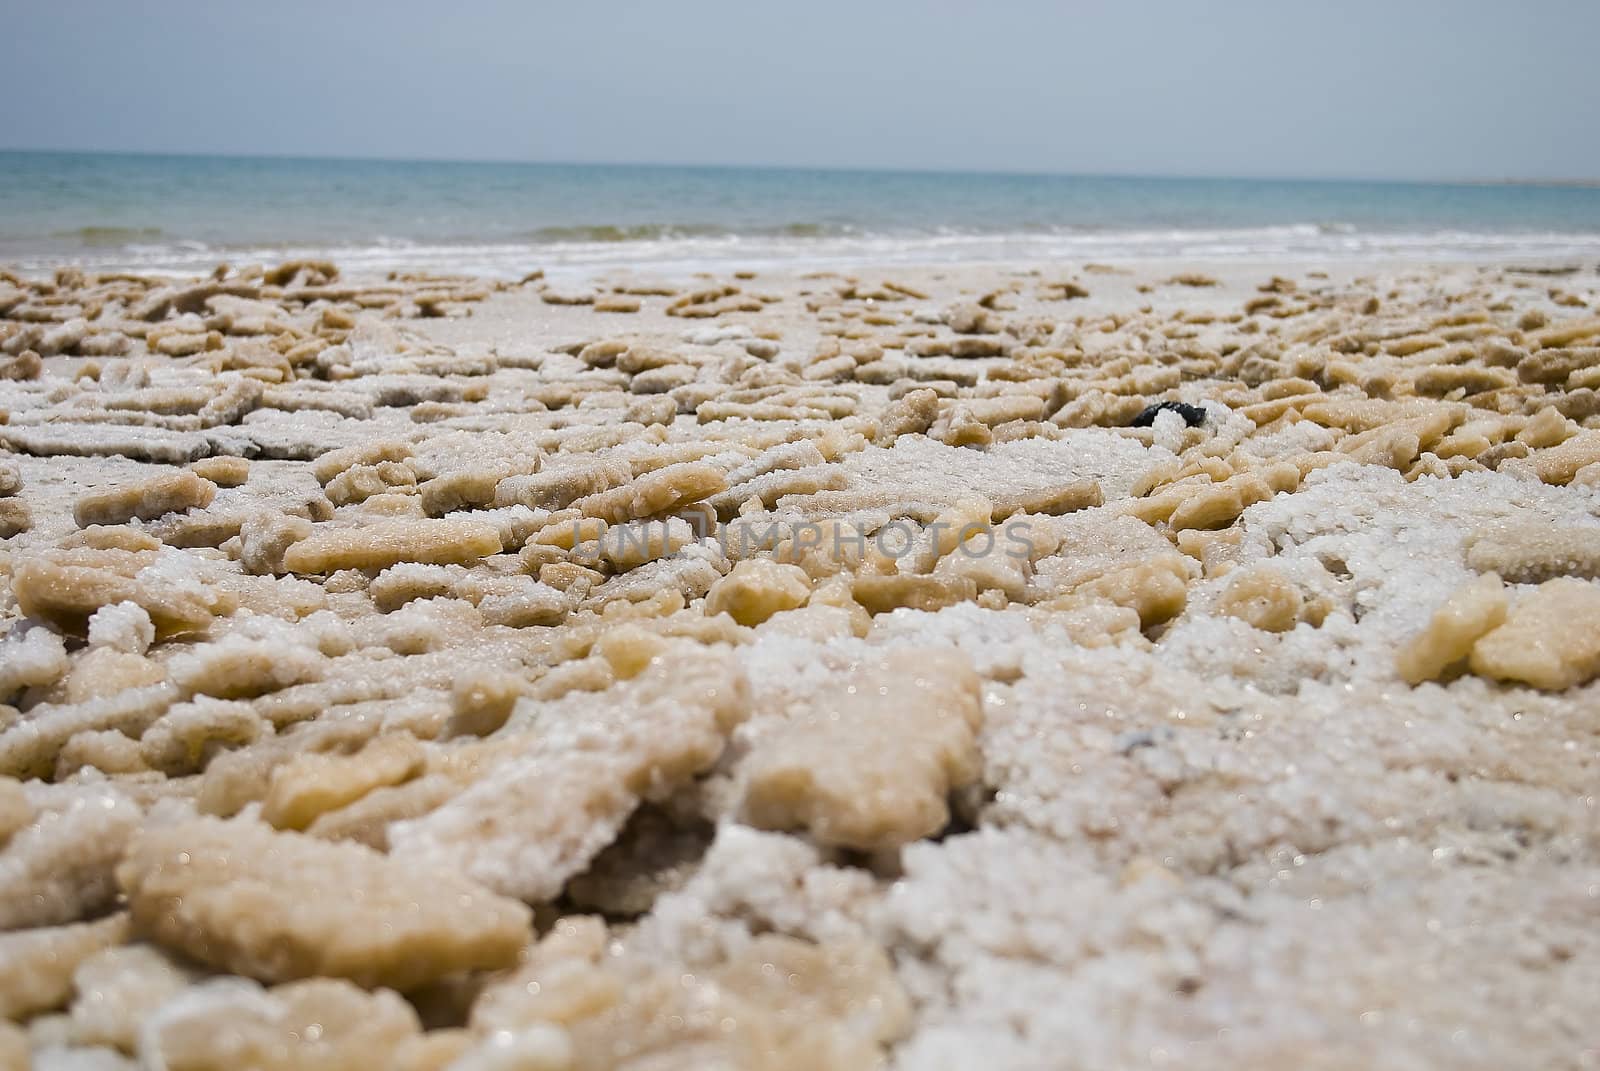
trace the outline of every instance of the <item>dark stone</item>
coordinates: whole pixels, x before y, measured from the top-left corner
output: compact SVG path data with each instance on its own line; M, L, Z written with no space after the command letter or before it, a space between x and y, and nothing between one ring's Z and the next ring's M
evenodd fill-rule
M1136 427L1152 427L1157 414L1164 410L1170 410L1181 416L1189 427L1195 427L1204 423L1207 416L1204 408L1179 402L1167 401L1150 405L1140 412L1131 422L1129 426Z

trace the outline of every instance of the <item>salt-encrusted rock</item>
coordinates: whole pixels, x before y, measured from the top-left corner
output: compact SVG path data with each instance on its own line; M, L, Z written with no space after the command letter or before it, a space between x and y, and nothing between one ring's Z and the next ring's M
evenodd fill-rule
M594 311L599 312L622 313L637 313L641 307L641 303L638 298L618 295L598 296L593 303Z
M849 478L836 466L819 457L816 462L804 462L793 467L781 466L755 476L710 497L706 501L724 520L732 520L737 512L748 503L755 502L768 509L785 496L811 494L823 491L846 489ZM810 444L799 444L802 453Z
M239 528L240 560L248 572L259 575L280 574L287 571L284 565L284 555L290 546L309 537L313 531L312 522L306 518L273 511L257 511L245 518Z
M678 887L662 892L635 932L636 947L658 958L698 959L710 955L738 954L752 937L767 932L814 942L858 942L870 939L884 889L866 872L831 861L831 850L793 835L760 831L735 822L722 822L696 868Z
M217 490L216 486L190 470L149 477L139 482L96 491L80 496L74 506L74 519L80 528L96 525L115 525L136 518L149 521L173 512L210 505Z
M452 716L446 732L450 736L487 736L501 727L510 716L517 700L524 692L527 683L520 675L484 667L472 667L457 674L452 685Z
M644 603L666 592L673 592L685 602L704 596L729 565L717 549L696 544L685 547L675 556L650 562L610 579L591 592L581 607L602 612L606 605Z
M24 381L37 379L43 372L43 363L39 353L31 349L24 349L14 355L0 358L0 380Z
M577 290L557 290L546 288L540 294L541 298L545 303L553 305L593 305L598 297L593 291Z
M1298 588L1278 570L1264 564L1232 575L1217 604L1217 613L1245 621L1253 627L1268 632L1287 632L1298 623L1305 600Z
M540 1022L518 1030L497 1030L481 1041L467 1036L461 1050L449 1064L449 1071L496 1071L507 1068L524 1069L528 1071L560 1071L574 1066L575 1051L567 1030L554 1024Z
M852 671L777 732L759 744L741 766L745 814L759 828L806 830L817 842L867 851L892 849L940 830L948 820L948 793L975 780L980 770L976 734L983 720L977 677L963 657L896 649Z
M191 972L173 962L167 955L149 945L133 944L98 951L82 962L72 977L76 995L69 1010L69 1038L74 1045L111 1048L131 1055L137 1050L143 1026L161 1007L190 986Z
M394 734L375 739L355 755L299 754L274 770L261 812L261 819L279 829L304 830L323 814L345 806L379 788L400 784L424 772L427 757L418 741L406 734Z
M1600 675L1600 584L1571 578L1560 578L1548 581L1515 603L1504 623L1483 635L1472 647L1470 663L1474 673L1496 679L1529 684L1537 688L1560 690L1582 684Z
M672 465L645 474L626 485L579 499L572 505L588 516L599 518L610 524L668 513L727 489L727 480L721 470L712 464L691 462Z
M430 516L438 517L457 510L484 508L496 503L497 487L502 481L514 475L522 475L534 472L539 467L540 457L533 455L469 466L430 479L419 487L423 509Z
M49 621L63 631L86 636L90 618L104 606L127 602L137 604L149 615L159 637L204 630L216 615L230 613L237 602L231 594L205 586L187 574L184 561L170 553L82 549L50 552L20 560L14 568L12 582L16 598L26 613Z
M194 431L177 431L156 427L80 424L54 424L43 426L0 426L0 444L17 452L41 456L118 457L160 464L183 464L216 452L214 444L205 434Z
M58 797L36 813L31 823L13 834L0 852L0 930L65 924L93 916L114 904L117 893L113 870L141 819L141 807L105 784L57 788Z
M170 666L171 677L186 696L198 694L225 699L249 698L321 678L327 662L318 651L303 644L230 636L223 640L206 644L173 659Z
M640 1065L752 1068L767 1071L804 1066L868 1070L882 1065L884 1045L902 1035L909 1022L909 1006L881 949L861 942L810 943L776 935L761 936L729 955L707 962L680 965L631 952L609 950L605 925L593 917L561 919L518 970L487 988L472 1009L472 1025L490 1038L464 1058L459 1067L587 1067ZM512 1062L535 1056L531 1065Z
M1600 526L1584 527L1523 523L1497 526L1474 534L1467 543L1467 562L1478 572L1494 572L1510 583L1539 583L1561 576L1570 576L1587 579L1600 579Z
M245 416L259 405L263 397L264 387L258 380L250 377L231 376L224 378L226 385L203 405L197 414L201 428L209 428L238 424Z
M75 776L92 778L102 774L108 775L131 774L147 775L151 771L141 755L139 742L115 730L88 730L74 734L60 749L55 758L53 777L59 784Z
M579 499L620 486L633 478L632 466L624 461L613 460L577 465L551 466L537 474L509 476L496 486L495 505L502 506L519 504L535 509L563 509Z
M888 445L901 435L926 433L937 418L939 410L938 397L932 390L918 389L909 392L890 404L879 416L880 431L877 441L882 445Z
M284 981L321 975L348 978L362 985L411 989L457 971L510 966L529 935L530 913L523 905L496 895L452 871L438 869L414 859L401 863L356 844L326 842L249 821L203 818L147 828L133 840L117 872L137 932L202 963L264 981Z
M33 526L33 514L26 501L19 497L0 498L0 539L6 539L31 530Z
M175 704L145 730L137 742L139 754L149 767L173 777L202 771L217 754L229 750L246 747L273 733L272 726L245 703L200 696L189 702Z
M300 1071L307 1068L373 1071L437 1065L407 1063L408 1047L422 1038L417 1013L401 996L386 990L367 992L347 982L326 977L293 982L267 990L243 980L223 978L189 988L156 1009L140 1027L138 1050L144 1066L195 1071L233 1071L246 1067L259 1071Z
M740 562L726 575L713 584L707 595L705 609L708 614L727 613L741 625L751 626L760 624L781 611L794 609L804 604L811 594L811 583L805 571L797 566L759 558Z
M426 815L455 797L499 763L514 756L519 749L514 739L492 739L484 741L464 741L443 751L430 753L428 769L421 775L396 784L376 787L343 806L322 813L306 829L311 835L336 840L350 840L387 852L390 847L390 831L396 823Z
M487 581L469 577L457 585L453 591L474 604L486 624L520 628L560 624L573 609L574 597L528 576L496 577Z
M1574 342L1600 335L1600 318L1589 317L1565 320L1529 333L1527 340L1530 346L1539 349L1567 346Z
M60 636L45 628L36 628L23 632L17 629L0 639L0 700L5 700L24 689L52 684L68 672L69 662L65 646Z
M1424 631L1412 639L1398 654L1397 668L1402 678L1412 685L1439 678L1451 665L1466 659L1479 639L1505 621L1509 602L1500 577L1490 572L1451 595L1447 602L1433 615Z
M678 411L676 401L670 397L653 396L630 400L624 410L625 417L628 421L648 426L673 424Z
M155 627L148 613L135 602L123 602L103 606L92 614L88 621L87 638L90 648L101 647L141 655L147 651L155 639Z
M610 525L598 542L598 555L613 571L624 572L649 562L669 557L697 541L697 534L688 522L678 517L660 519Z
M712 765L722 752L726 736L747 714L747 683L732 658L706 651L691 665L665 657L600 700L580 698L557 701L539 720L541 726L523 754L498 766L478 783L434 813L390 830L393 859L463 873L498 891L532 903L556 897L565 883L616 837L641 798L658 799Z
M1036 514L1048 516L1058 516L1103 505L1105 500L1100 483L1089 479L1080 479L1066 482L1056 486L1030 491L1002 493L992 498L992 516L995 521L1003 521L1017 514Z
M130 932L126 914L114 914L91 922L0 933L0 1018L21 1021L38 1014L56 1010L66 1005L73 992L73 978L80 964L99 953L124 942Z
M141 654L101 647L83 651L57 689L60 697L65 703L83 703L94 699L114 696L126 690L157 684L166 679L165 667Z
M1526 459L1507 462L1501 469L1521 475L1525 474L1549 484L1566 485L1572 482L1576 474L1585 467L1600 461L1600 430L1582 432L1557 445L1536 451Z
M159 551L162 545L162 541L142 528L129 525L102 526L92 525L66 536L60 543L60 548L66 550L86 548L94 550Z
M383 569L405 561L432 564L471 563L501 551L502 543L498 529L488 522L464 519L382 521L362 528L343 528L318 532L289 546L283 554L283 567L290 572L304 574L327 574L342 569Z
M412 446L404 441L384 440L376 442L362 444L331 451L318 458L311 468L318 482L325 486L341 473L358 465L376 465L383 462L404 462L412 456Z
M452 565L431 565L416 563L401 563L383 570L366 588L378 610L387 613L415 600L454 595L456 585L466 578L467 572L463 567Z
M0 848L14 835L32 822L35 813L34 808L20 782L10 777L0 777Z
M1588 613L1600 379L1590 269L1380 268L1236 290L1242 267L1200 301L1149 307L1121 270L1093 305L1041 307L1078 291L1035 274L963 268L898 282L809 278L760 295L708 279L692 294L626 281L597 293L665 296L704 327L661 333L661 303L645 302L625 338L587 310L557 309L516 347L474 345L492 323L400 327L414 315L454 317L499 288L420 272L346 284L308 263L174 284L66 268L48 279L0 273L0 350L24 378L0 382L0 601L12 609L0 670L0 780L0 858L55 849L31 831L81 792L110 786L162 826L205 813L271 820L314 837L498 873L512 892L629 920L624 928L572 922L583 949L529 951L502 977L462 970L411 994L430 1031L389 994L198 982L182 950L127 942L84 966L76 996L40 952L21 958L53 991L0 1030L0 1052L56 1063L168 1066L474 1067L516 1061L595 1069L617 1064L1036 1068L1061 1052L1087 1067L1134 1067L1165 1051L1206 1066L1430 1064L1459 1048L1491 1067L1569 1064L1600 1009L1583 982L1600 946L1583 924L1592 870L1586 725ZM924 675L971 662L985 699L979 735L883 710L840 706L858 668L910 645ZM293 577L283 560L299 542L355 539L433 514L492 526L497 544L447 564L357 556ZM159 472L235 484L205 507L65 532L72 498ZM778 778L782 833L741 824L753 779L773 756L801 755L815 784ZM750 719L729 733L711 701L662 699L724 678L750 683ZM888 977L878 943L918 1009L912 1035L885 1054L896 990L843 982ZM352 934L383 927L330 880L281 899L336 904ZM857 851L816 832L842 816L895 817ZM17 937L60 938L50 927L0 936L0 1001ZM282 855L281 833L240 841L243 857ZM920 838L946 795L959 831ZM981 739L983 777L946 792L975 753ZM566 320L586 337L551 346Z
M177 699L177 690L172 684L160 683L82 702L61 704L41 703L30 709L29 717L0 732L0 774L25 778L42 778L50 774L63 747L78 734L105 731L117 731L137 737Z
M782 473L792 473L796 470L814 470L827 465L829 459L818 445L809 441L778 444L767 449L748 461L735 467L726 474L728 488L707 498L707 503L722 519L729 519L749 499L756 497L767 503L777 498L770 477Z
M930 576L911 574L874 575L858 574L852 584L851 593L856 602L873 614L888 613L903 607L915 610L934 611L975 598L977 591L975 581L968 577L959 575Z
M417 478L411 467L401 462L383 461L373 465L353 465L326 483L325 490L330 501L337 506L364 502L375 496L397 492L409 494L416 490Z

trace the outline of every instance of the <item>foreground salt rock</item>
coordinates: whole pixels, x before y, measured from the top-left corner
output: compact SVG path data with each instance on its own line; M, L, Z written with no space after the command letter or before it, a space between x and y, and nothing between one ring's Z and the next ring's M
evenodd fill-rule
M1434 615L1425 630L1399 652L1397 667L1402 677L1410 684L1436 679L1450 666L1467 658L1478 640L1505 621L1509 602L1499 575L1491 572L1454 594Z
M165 1003L142 1023L137 1052L145 1066L187 1071L223 1071L246 1067L268 1071L346 1071L378 1071L405 1066L422 1039L416 1011L395 992L380 989L369 993L345 981L319 978L266 988L238 979L212 980L196 986Z
M1579 685L1600 676L1600 584L1569 578L1558 578L1544 583L1516 603L1503 623L1476 641L1471 652L1472 671L1486 677L1529 684L1540 688L1559 690Z
M814 1067L868 1070L882 1066L883 1045L900 1037L908 1026L909 1006L882 951L869 944L843 941L817 944L776 935L759 936L729 956L695 967L692 974L612 946L604 923L592 917L563 918L530 954L525 964L487 987L473 1008L472 1027L492 1034L455 1065L464 1069L521 1066L572 1069L635 1067L695 1067L783 1071Z
M142 807L115 788L93 783L82 786L61 786L51 793L48 805L39 808L6 839L0 851L0 932L30 927L53 926L95 917L115 906L118 891L113 871L142 819Z
M189 988L196 972L147 943L132 943L99 951L80 963L73 975L74 998L68 1010L65 1032L73 1046L108 1049L130 1054L136 1053L144 1025L160 1008Z
M963 657L913 650L894 650L878 661L856 668L752 752L743 767L745 780L744 811L755 826L773 829L806 829L818 842L866 851L892 849L939 831L949 819L947 795L977 778L980 758L975 737L983 721L978 677Z
M452 872L413 863L400 864L357 844L330 843L245 820L201 818L145 829L134 839L116 873L136 931L201 963L263 981L280 982L323 975L346 978L366 986L415 987L457 971L507 966L514 962L530 931L530 912L522 905L494 894Z
M549 900L615 837L642 799L660 799L716 763L731 731L748 716L748 687L741 669L729 656L707 651L690 667L669 656L647 656L637 676L598 696L581 693L544 706L521 701L533 726L519 755L505 761L457 797L426 816L394 825L389 834L395 864L463 874L502 894L530 902ZM498 731L506 735L517 731L513 723Z
M69 665L65 645L60 636L46 629L34 629L24 633L13 632L0 641L0 701L8 700L25 688L52 684L65 674Z
M86 635L91 617L103 607L127 602L137 605L148 614L161 637L203 631L217 615L231 613L237 600L229 593L191 582L181 575L167 575L166 567L175 563L155 551L83 548L57 551L22 560L15 565L10 584L20 607L28 614L47 621L72 635Z
M40 703L30 711L32 716L0 732L0 774L23 779L52 777L62 752L79 740L108 739L101 734L116 734L129 743L165 713L177 697L175 686L165 682L120 690L114 695L88 699L81 702ZM108 762L111 771L127 772L124 766Z
M41 927L0 934L0 1018L23 1022L35 1014L57 1010L66 1004L73 991L74 976L80 965L100 952L120 946L128 937L130 929L126 914L114 914L95 921L52 927Z

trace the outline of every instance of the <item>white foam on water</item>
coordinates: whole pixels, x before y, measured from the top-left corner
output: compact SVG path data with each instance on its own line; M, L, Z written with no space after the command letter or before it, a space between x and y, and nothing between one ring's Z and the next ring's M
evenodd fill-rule
M580 278L623 267L675 274L743 268L806 270L871 265L1169 259L1204 261L1360 260L1491 261L1527 259L1600 258L1600 234L1566 233L1385 232L1309 223L1244 229L1067 230L1046 232L981 234L952 232L912 235L873 234L809 237L758 235L691 236L620 241L429 243L384 237L367 244L219 247L197 242L133 243L116 248L25 256L14 262L23 272L45 272L61 267L158 273L207 272L218 263L269 263L298 258L331 258L351 277L369 277L400 270L466 274L498 278L519 278L536 268L560 278Z

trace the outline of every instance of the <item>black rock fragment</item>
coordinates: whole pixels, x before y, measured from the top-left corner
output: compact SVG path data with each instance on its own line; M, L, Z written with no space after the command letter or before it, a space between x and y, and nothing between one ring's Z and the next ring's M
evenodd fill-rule
M1189 427L1195 427L1204 423L1207 417L1206 410L1202 407L1171 401L1165 401L1148 406L1137 415L1130 423L1130 427L1152 427L1157 414L1164 410L1170 410L1181 416Z

